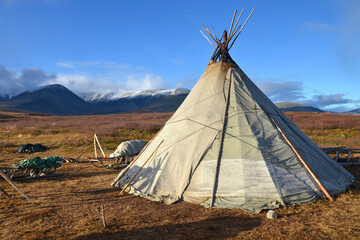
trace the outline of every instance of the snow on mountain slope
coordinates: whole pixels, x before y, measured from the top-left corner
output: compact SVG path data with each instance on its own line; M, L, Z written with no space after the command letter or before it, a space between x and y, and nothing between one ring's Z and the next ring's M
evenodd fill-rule
M162 97L172 95L176 95L187 94L191 91L190 90L183 88L179 88L175 89L167 89L169 90L162 89L150 90L133 92L119 93L113 93L115 92L107 93L83 93L79 94L79 96L88 102L96 102L109 101L113 101L126 98L133 99L133 98L152 97L156 98L157 97Z

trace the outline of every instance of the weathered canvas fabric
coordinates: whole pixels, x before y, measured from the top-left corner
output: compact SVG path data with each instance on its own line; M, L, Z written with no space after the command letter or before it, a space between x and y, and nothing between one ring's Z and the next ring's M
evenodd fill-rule
M257 214L263 209L273 209L283 205L295 204L313 201L324 195L277 128L278 126L330 194L337 194L345 191L354 181L354 177L322 151L285 116L259 89L236 64L221 62L209 64L205 72L183 103L155 138L117 184L121 189L129 182L142 166L144 166L127 189L129 193L170 204L183 200L204 205L209 208L214 194L214 208L240 208ZM153 156L144 164L153 152Z
M130 156L139 154L144 147L145 147L147 143L146 141L138 140L128 140L128 141L121 142L111 157L115 157L124 156L128 158Z

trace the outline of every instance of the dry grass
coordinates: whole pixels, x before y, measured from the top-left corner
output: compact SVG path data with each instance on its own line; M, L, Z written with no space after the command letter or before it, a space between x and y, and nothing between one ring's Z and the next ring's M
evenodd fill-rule
M339 114L331 113L308 113L304 112L300 113L296 112L287 112L286 114L299 128L304 129L313 130L336 129L351 129L349 130L355 129L360 130L360 115Z
M358 208L360 201L359 191L355 189L337 197L334 202L323 200L299 206L293 206L276 210L281 217L276 220L265 219L266 212L254 215L241 210L219 209L207 209L197 205L182 202L168 206L164 204L129 195L119 196L118 189L112 189L109 185L116 176L118 171L94 167L85 163L72 164L67 163L56 171L65 175L57 179L16 183L37 205L32 206L4 181L0 180L0 186L10 194L11 198L7 199L0 195L0 239L232 239L236 238L253 239L360 239L360 215ZM0 124L0 167L8 166L24 158L38 156L42 157L51 156L75 157L86 149L93 133L97 132L104 147L112 151L122 140L139 138L149 140L172 114L129 114L90 116L56 117L52 116L33 116L0 112ZM318 144L324 146L344 145L360 149L359 126L354 123L348 125L348 120L359 122L359 116L332 115L326 114L288 113L287 115L297 124ZM28 155L23 154L17 155L12 152L25 143L36 143L36 141L52 148L48 152ZM325 123L332 117L339 118L336 124L329 127L320 128L316 121L323 118ZM105 207L105 216L109 227L104 228L99 210L103 203ZM359 180L360 174L360 167L348 168ZM92 154L90 149L86 156Z

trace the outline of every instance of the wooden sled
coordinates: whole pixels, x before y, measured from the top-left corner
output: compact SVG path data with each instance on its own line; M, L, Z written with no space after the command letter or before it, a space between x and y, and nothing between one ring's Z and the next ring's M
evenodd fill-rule
M88 159L95 167L100 168L104 167L107 168L112 169L123 168L127 166L137 155L133 155L128 157L130 158L128 160L125 156L115 157L99 157L93 158L89 157Z
M54 167L40 169L36 168L28 167L25 168L20 166L21 167L1 168L1 169L9 178L10 179L16 181L22 181L40 179L48 179L58 177L64 174L55 174L56 168Z
M356 154L360 154L360 149L355 149L347 148L344 146L340 147L324 148L322 148L322 150L337 162L344 166L359 165L360 163L360 157L353 157L355 153Z

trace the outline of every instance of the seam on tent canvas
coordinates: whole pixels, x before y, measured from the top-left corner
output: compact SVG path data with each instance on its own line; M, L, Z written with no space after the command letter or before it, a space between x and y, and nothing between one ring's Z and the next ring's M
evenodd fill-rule
M265 158L265 161L270 161L270 165L271 163L276 165L280 168L288 172L288 173L299 181L299 183L301 183L317 195L319 194L314 190L314 189L301 179L299 178L291 172L286 168L280 165L275 161L272 160L272 158ZM244 91L253 101L255 106L257 105L254 98L250 95ZM265 113L266 113L259 104L259 110L260 110ZM255 147L261 152L262 152L259 148ZM240 79L242 79L240 75L238 75ZM258 139L254 136L256 140ZM314 186L317 186L315 183ZM312 180L311 176L310 179ZM235 73L237 74L236 71ZM319 190L318 188L317 190Z
M194 120L192 120L188 118L184 118L182 119L181 119L167 123L166 124L166 125L175 123L183 121L188 121L186 120L191 121L196 123L200 123ZM210 125L202 124L204 126L210 126L216 123L221 122L221 120L216 120L218 121L215 121L209 124ZM220 131L220 129L215 129L218 130Z
M218 156L214 180L213 189L211 197L210 207L212 208L216 199L216 193L218 186L218 180L221 162L221 158L223 150L223 146L224 142L225 134L226 127L228 123L228 112L230 100L230 96L231 90L230 92L232 82L231 71L232 73L232 68L231 68L227 71L229 72L230 70L228 85L227 96L225 99L225 110L223 120L223 127L222 127L220 143ZM225 94L225 86L227 73L226 73L223 86L224 96Z
M210 99L215 96L222 94L222 92L218 92L220 93L216 93L202 100L192 104L189 108L185 109L182 111L178 113L176 111L177 115L185 114L184 113L186 112L199 104ZM173 122L168 122L165 124L171 123Z
M204 128L201 128L182 138L174 142L170 143L169 142L169 146L161 151L160 153L159 151L159 155L163 153L173 146L174 145L180 142L193 135L193 134L198 132L201 131L207 127L202 127ZM220 131L215 128L211 128L218 131Z
M210 143L205 149L204 153L201 155L197 164L194 168L193 173L195 173L198 167L201 163L208 152L210 148L211 148L219 133L221 133L221 131L219 131L214 137ZM181 197L181 199L183 199L183 195L186 191L191 182L191 180L193 175L192 173L189 177L188 183L187 184L182 192Z
M283 195L276 175L273 167L273 163L272 158L274 157L271 151L267 148L267 144L264 144L263 148L262 149L259 145L259 150L264 159L269 164L266 164L271 166L267 168L273 182L275 186L280 200L283 205L286 206L286 204L283 199ZM262 139L265 139L265 128L262 121L260 119L258 115L259 112L264 110L263 109L261 105L256 103L255 99L248 93L246 91L242 91L244 92L248 95L253 102L253 104L255 107L253 112L252 112L256 117L261 126ZM255 135L254 137L260 146L259 141L257 141L257 137ZM243 81L240 75L238 77ZM243 84L247 87L245 83ZM258 109L257 107L259 107L259 111ZM289 173L292 175L294 174Z
M286 204L283 199L283 196L279 183L273 167L272 161L269 159L273 159L271 158L274 157L271 151L267 148L267 144L265 142L264 146L263 146L265 151L263 152L261 148L260 151L260 152L263 156L266 162L267 158L268 159L270 167L271 173L269 172L270 176L273 176L274 179L273 180L275 185L277 189L276 189L279 195L279 199L280 198L283 205L286 206ZM255 114L262 127L261 129L262 131L263 139L265 139L265 130L264 126L257 113L259 111L255 111ZM263 108L261 107L263 106L259 105L260 108ZM254 104L256 104L253 98ZM269 170L269 168L267 169ZM267 156L264 156L265 155Z
M235 138L240 141L254 148L258 149L259 148L247 142L232 134L225 132L225 134L234 138ZM211 128L215 130L217 130L219 129L216 129L204 124L191 119L187 119L190 121L192 121L199 124L209 128ZM219 130L220 131L222 132L222 130Z

